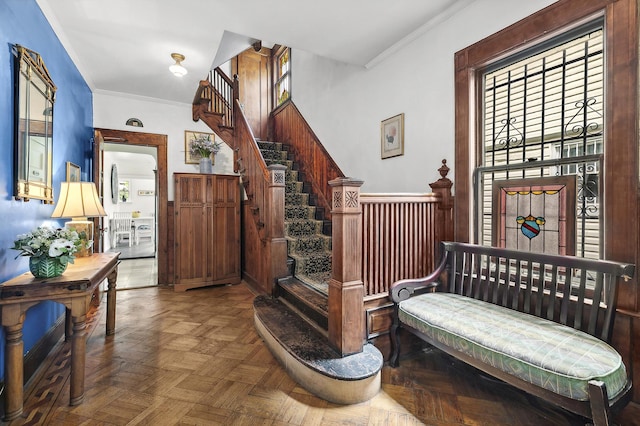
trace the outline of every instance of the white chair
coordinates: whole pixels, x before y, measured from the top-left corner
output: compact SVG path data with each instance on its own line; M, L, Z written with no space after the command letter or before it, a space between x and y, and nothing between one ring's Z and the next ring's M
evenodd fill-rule
M115 247L117 246L120 238L126 236L128 237L128 244L131 248L133 238L132 227L132 216L130 212L114 212L111 221L111 225L112 231L111 233L113 242Z
M149 238L153 244L154 238L154 231L152 225L145 223L141 224L136 224L135 229L135 245L139 245L141 238Z

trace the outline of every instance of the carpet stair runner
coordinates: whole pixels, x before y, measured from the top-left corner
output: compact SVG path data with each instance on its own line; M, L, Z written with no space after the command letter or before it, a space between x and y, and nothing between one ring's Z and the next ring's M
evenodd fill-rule
M288 158L288 153L285 146L281 143L277 142L258 141L258 145L267 165L280 164L287 166L285 174L285 237L287 241L288 256L295 261L294 277L325 295L328 295L328 283L331 273L331 237L323 233L324 221L317 219L317 207L310 204L310 195L300 178L300 174L294 167L294 162Z

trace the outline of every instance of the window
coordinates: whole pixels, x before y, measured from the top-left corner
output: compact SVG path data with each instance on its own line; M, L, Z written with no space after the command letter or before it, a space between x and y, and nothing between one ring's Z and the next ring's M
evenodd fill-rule
M454 240L483 243L476 218L483 201L475 191L482 187L473 180L487 175L489 166L484 164L482 100L483 76L490 66L507 55L519 52L535 43L544 43L552 35L558 35L571 30L579 23L589 22L601 17L604 24L604 45L605 78L602 155L598 157L599 234L593 237L599 239L601 258L638 264L638 159L639 145L637 136L639 111L638 98L638 26L637 0L603 0L595 2L580 2L560 0L486 38L455 53L455 153L454 182L455 186L454 227ZM633 285L620 287L619 306L635 311L639 300ZM553 167L560 167L574 160L570 157L554 159ZM510 166L529 170L529 164L520 162ZM484 168L484 173L474 175L479 167ZM538 170L542 160L536 164Z
M274 87L274 90L276 102L276 106L279 106L291 97L291 73L290 48L285 47L281 47L276 50L275 61L275 75L276 79Z
M575 255L598 258L602 255L598 194L603 148L604 122L604 48L602 21L598 20L492 65L482 75L482 164L476 170L476 190L480 201L476 213L480 242L487 245L494 243L496 235L505 229L497 229L495 216L505 212L495 212L494 182L574 175L576 200L568 204L574 211L565 213L576 215L575 229L567 229L566 233L575 243ZM532 208L536 203L535 190L521 192L521 201L513 201L522 205L520 218L542 219L544 213L532 214L529 210L545 211L551 215L550 206L545 210L544 203ZM519 235L519 242L509 248L530 249L536 247L550 247L554 245L535 241L546 239L544 226L533 225L538 232L525 238ZM557 240L555 229L547 238Z
M130 181L128 180L120 180L118 184L118 197L120 202L126 203L131 202L130 197Z

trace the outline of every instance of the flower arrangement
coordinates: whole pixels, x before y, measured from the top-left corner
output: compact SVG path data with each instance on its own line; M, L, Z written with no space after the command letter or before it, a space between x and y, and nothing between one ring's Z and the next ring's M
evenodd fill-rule
M26 256L34 258L49 258L57 260L58 264L65 265L68 263L73 263L75 253L82 247L83 241L83 236L78 234L75 230L70 230L61 228L55 229L45 226L41 226L28 233L18 235L15 240L13 249L21 252L15 257ZM84 236L85 241L87 236Z
M211 135L202 135L202 136L195 138L190 141L190 151L193 156L198 156L202 158L209 158L212 153L216 154L220 151L221 143L216 142L213 140L211 140Z

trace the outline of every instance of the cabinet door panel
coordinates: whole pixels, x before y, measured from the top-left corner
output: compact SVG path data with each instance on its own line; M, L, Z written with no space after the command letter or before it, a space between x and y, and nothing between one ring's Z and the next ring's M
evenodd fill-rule
M175 290L179 291L212 284L235 283L240 282L240 195L239 180L238 176L190 174L176 173L175 178Z
M215 211L214 232L216 239L214 258L216 279L221 279L237 277L239 281L240 261L240 205L239 200L240 194L238 177L233 176L216 176L216 195L214 207Z

